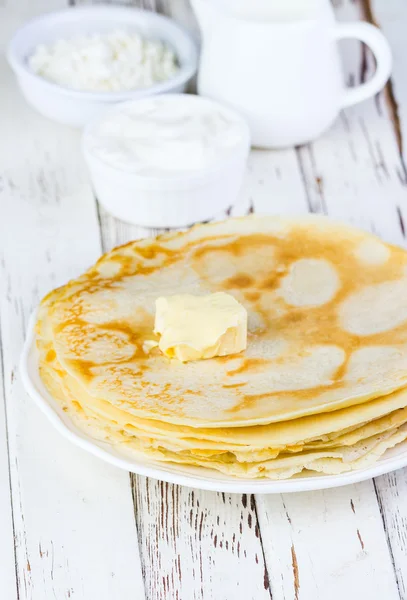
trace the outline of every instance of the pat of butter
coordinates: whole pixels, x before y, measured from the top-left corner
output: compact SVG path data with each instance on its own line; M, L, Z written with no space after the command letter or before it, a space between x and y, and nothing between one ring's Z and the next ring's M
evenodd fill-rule
M245 349L247 345L247 311L234 297L222 292L203 296L196 296L187 294L168 297L161 297L156 300L155 333L160 335L159 348L168 357L174 357L183 362L194 360L204 359L238 353Z
M143 343L142 347L143 351L145 354L149 354L150 353L152 349L156 348L158 346L158 342L154 340L147 340Z

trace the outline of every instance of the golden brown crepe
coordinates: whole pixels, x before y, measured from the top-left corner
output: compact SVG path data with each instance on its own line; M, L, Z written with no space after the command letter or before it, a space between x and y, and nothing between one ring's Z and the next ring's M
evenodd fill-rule
M326 453L312 462L313 467L331 465L334 472L346 449L375 438L383 449L390 430L394 439L402 438L407 392L407 252L386 244L373 236L322 217L311 216L304 218L247 217L195 228L188 231L130 243L104 256L83 276L48 295L41 304L37 329L41 376L49 390L81 421L109 434L124 450L141 444L142 452L160 452L174 460L216 468L227 466L228 472L250 477L280 469L279 456L290 453L301 459L302 468L309 468L308 456L318 451ZM145 354L142 344L153 336L155 298L175 294L203 294L225 290L245 306L249 313L247 350L242 354L186 363L164 357L157 348ZM377 457L380 453L371 445L367 454ZM260 459L267 467L258 470Z

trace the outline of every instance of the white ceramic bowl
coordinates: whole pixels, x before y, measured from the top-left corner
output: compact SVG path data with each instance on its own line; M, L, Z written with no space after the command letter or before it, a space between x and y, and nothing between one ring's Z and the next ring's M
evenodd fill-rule
M140 226L161 228L184 227L213 218L234 204L241 188L250 147L250 134L248 126L244 120L233 111L209 99L191 95L177 95L166 96L172 99L182 98L184 104L186 100L193 105L199 103L212 106L226 114L231 115L241 130L241 140L226 156L214 166L194 172L188 172L171 176L155 175L145 175L113 166L92 152L92 131L103 117L88 125L84 130L82 147L85 159L89 169L96 196L100 202L111 214L120 219ZM121 111L125 106L134 104L130 102L112 108L102 116L107 117Z
M81 127L114 103L161 93L184 91L188 82L196 72L197 64L197 49L191 37L183 29L170 19L152 12L121 6L91 6L70 9L44 15L27 23L16 32L9 44L7 54L9 63L15 74L22 92L28 102L43 115L49 118L74 127ZM139 32L143 37L159 39L165 42L175 51L180 67L176 75L169 80L141 90L118 92L93 92L73 90L48 81L30 70L27 60L38 44L48 44L62 38L97 32L108 32L118 28L130 31Z

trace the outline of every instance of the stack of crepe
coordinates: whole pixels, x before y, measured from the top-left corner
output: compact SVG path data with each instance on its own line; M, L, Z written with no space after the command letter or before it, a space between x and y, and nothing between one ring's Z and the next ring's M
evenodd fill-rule
M129 243L105 255L86 274L51 293L42 301L37 326L37 343L42 381L76 425L93 438L105 440L125 455L155 461L199 466L239 477L280 479L312 472L334 474L367 467L380 458L386 450L407 439L407 253L370 235L319 216L298 218L250 217L196 227L188 231ZM239 354L185 363L165 357L157 347L148 352L144 341L153 339L155 298L186 293L200 295L226 290L248 310L248 349Z

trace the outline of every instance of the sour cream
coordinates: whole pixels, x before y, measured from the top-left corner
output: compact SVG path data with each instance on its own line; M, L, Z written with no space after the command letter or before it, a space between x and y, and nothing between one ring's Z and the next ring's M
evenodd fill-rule
M205 98L188 95L163 95L124 104L100 119L92 126L87 129L84 141L87 152L111 167L125 171L150 176L175 176L209 170L226 161L247 138L247 130L240 117L222 106Z

